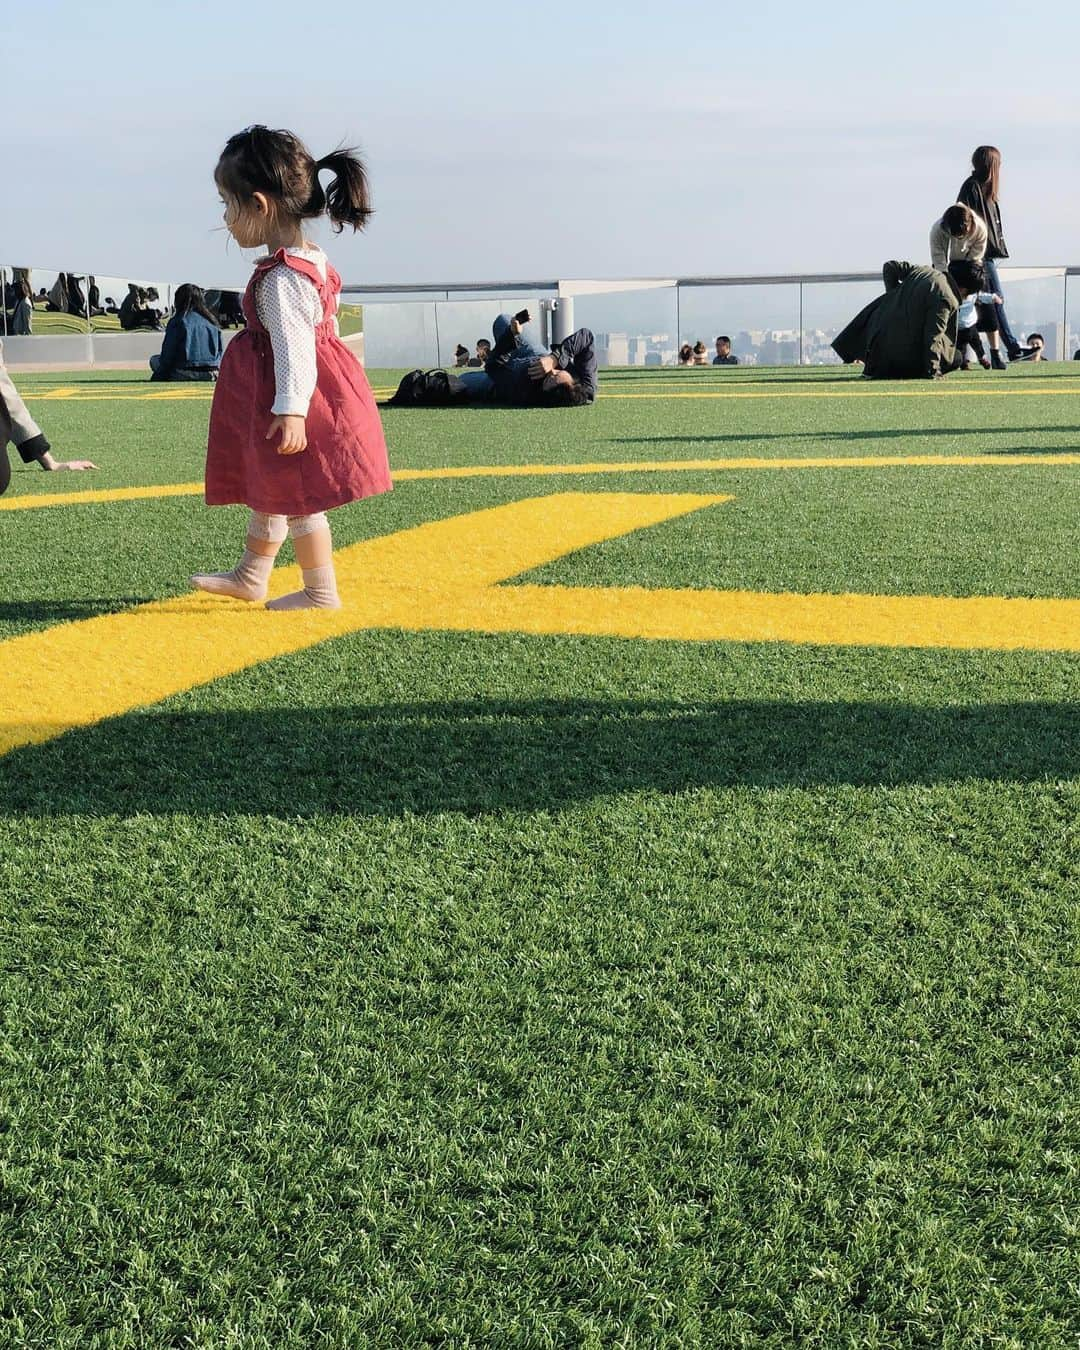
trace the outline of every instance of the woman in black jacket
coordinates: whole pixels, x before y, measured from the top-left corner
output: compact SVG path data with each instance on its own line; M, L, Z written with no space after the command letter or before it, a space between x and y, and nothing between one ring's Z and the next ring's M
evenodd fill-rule
M1009 254L1004 239L998 195L1001 155L996 147L983 145L976 148L972 156L972 173L962 185L957 196L957 201L970 207L986 223L988 236L987 249L984 261L987 290L1000 296L1004 295L996 263L997 259L1008 258ZM994 306L1001 336L1004 340L1010 360L1022 359L1024 353L1009 324L1003 305L999 303ZM1005 369L998 348L998 333L989 333L992 363L995 369Z

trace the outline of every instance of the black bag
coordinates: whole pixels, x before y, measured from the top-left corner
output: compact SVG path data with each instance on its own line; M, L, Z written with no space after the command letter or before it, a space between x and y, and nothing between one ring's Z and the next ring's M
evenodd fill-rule
M404 376L394 394L384 406L407 407L447 407L467 400L467 388L460 379L441 369L428 370L415 369Z

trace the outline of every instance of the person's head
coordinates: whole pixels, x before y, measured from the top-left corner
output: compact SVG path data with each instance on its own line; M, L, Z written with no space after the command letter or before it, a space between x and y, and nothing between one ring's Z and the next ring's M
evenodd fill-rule
M455 357L456 361L459 365L468 360L469 354L468 350L464 345L459 343L455 349Z
M476 341L476 356L481 359L485 360L489 357L491 350L491 343L488 339L482 338Z
M25 278L20 278L16 284L16 293L19 300L28 300L32 298L32 293L30 285Z
M1001 156L999 149L993 146L983 145L976 148L972 156L972 167L974 176L982 188L985 196L992 201L996 201L998 196Z
M588 400L583 387L567 370L553 370L543 381L540 401L547 406L567 407L584 405Z
M181 317L192 312L200 315L211 323L217 325L217 320L207 305L205 295L201 287L193 283L184 283L177 287L174 298L174 304L175 314Z
M958 291L965 297L985 290L986 282L985 273L982 265L967 259L955 259L948 264L948 273Z
M947 209L942 218L942 222L949 235L956 237L963 237L971 233L974 227L974 213L967 205L956 203Z
M684 364L691 363L694 355L692 346L688 343L683 343L679 350L678 356L679 362Z
M695 355L704 355L706 352L705 344L700 340L693 346L693 351Z
M1027 341L1027 345L1032 349L1035 361L1042 359L1042 353L1045 347L1045 341L1042 334L1037 332L1029 334Z
M731 340L729 336L721 335L716 338L715 343L717 356L727 356L731 350Z
M225 208L224 219L228 231L241 247L259 247L278 230L298 227L302 221L328 215L338 233L347 225L358 231L364 227L373 211L365 167L354 150L342 148L316 161L294 133L256 125L234 135L226 143L213 175ZM325 191L317 177L323 169L334 175Z

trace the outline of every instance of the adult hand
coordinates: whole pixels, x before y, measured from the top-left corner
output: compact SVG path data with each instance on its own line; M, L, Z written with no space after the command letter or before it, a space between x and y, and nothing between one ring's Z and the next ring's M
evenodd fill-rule
M551 355L546 355L531 363L528 369L528 372L531 379L536 380L543 379L554 370L556 364L554 359Z
M296 415L280 415L272 418L266 439L270 440L280 432L281 440L277 453L284 455L289 455L301 452L307 447L306 429L306 418Z
M86 460L56 461L51 454L47 452L38 459L42 468L47 471L57 471L61 470L78 471L94 470L98 467L92 461Z
M512 334L516 336L520 335L523 326L519 320L516 317L511 319L509 327Z

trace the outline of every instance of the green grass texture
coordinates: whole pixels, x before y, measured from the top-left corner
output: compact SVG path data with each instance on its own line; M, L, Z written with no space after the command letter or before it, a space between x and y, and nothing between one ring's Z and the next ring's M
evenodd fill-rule
M133 714L0 758L0 1344L24 1347L579 1347L1066 1348L1080 1339L1080 721L1076 654L366 631L266 663ZM602 393L658 393L565 410L385 411L394 467L888 455L1001 456L1000 466L736 470L402 481L392 494L332 513L338 545L522 498L567 491L730 493L735 500L568 556L520 580L584 585L1077 598L1077 465L1011 463L1018 454L1073 455L1080 447L1080 371L1059 365L868 389L853 370L602 371ZM0 514L0 639L186 592L189 572L232 565L246 516L185 496ZM81 373L19 380L59 457L92 457L95 475L47 474L14 464L13 494L196 481L202 473L208 402L31 400L35 391L137 380ZM31 668L3 702L32 710L41 675ZM673 397L698 392L761 394L747 399Z

